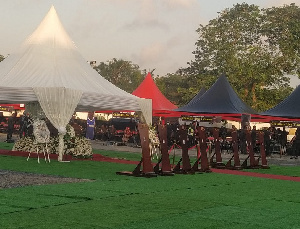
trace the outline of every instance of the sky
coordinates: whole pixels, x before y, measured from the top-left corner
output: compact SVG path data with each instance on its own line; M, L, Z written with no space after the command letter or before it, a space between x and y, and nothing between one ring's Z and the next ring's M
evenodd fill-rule
M35 30L49 10L53 4L65 29L78 48L83 57L88 61L94 60L98 62L105 62L113 58L127 60L149 71L155 70L153 74L163 76L169 73L173 73L181 67L187 67L187 63L194 59L192 52L196 49L195 45L198 35L196 31L200 24L205 25L211 20L217 17L219 12L227 8L231 8L236 4L245 2L249 4L254 4L264 8L286 4L295 3L300 7L300 0L183 0L0 0L0 27L1 31L0 42L0 54L4 56L13 53L30 34ZM292 86L298 84L299 80L294 77L292 81Z

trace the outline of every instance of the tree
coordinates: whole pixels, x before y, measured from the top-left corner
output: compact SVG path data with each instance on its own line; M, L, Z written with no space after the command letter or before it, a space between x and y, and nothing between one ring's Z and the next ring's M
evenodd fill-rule
M113 84L129 93L132 93L140 84L143 80L146 74L144 73L140 70L138 65L132 63L132 62L120 59L118 60L115 58L111 60L106 62L100 62L100 64L94 68L98 73Z
M154 79L157 86L165 97L173 103L173 104L180 105L184 99L185 96L179 89L183 87L183 88L187 88L187 84L186 83L181 76L180 76L176 74L167 74L167 76L161 77L156 78Z
M217 18L210 21L206 26L202 25L198 28L199 39L196 43L196 50L194 51L195 59L189 63L190 66L185 70L186 74L192 75L198 78L204 78L208 75L218 75L225 73L228 77L230 82L242 99L254 108L258 110L265 110L275 105L281 100L285 98L292 90L289 86L289 77L286 76L294 71L298 61L293 55L283 55L288 45L278 45L279 42L284 43L284 38L278 34L278 39L269 39L268 34L275 34L270 32L275 23L270 23L271 10L260 10L258 6L243 3L235 5L233 8L222 11ZM292 25L295 25L294 19L288 17L288 13L284 14L286 23L293 21ZM267 93L271 91L274 96L270 100L266 100ZM299 13L299 8L294 6L292 9ZM300 43L299 37L294 36L294 39ZM284 27L284 22L280 26ZM298 29L293 29L294 33ZM282 50L277 47L282 47Z
M184 74L184 70L180 68L176 73L170 74L165 75L167 76L156 78L155 80L156 84L162 93L173 103L180 107L188 103L194 96L198 94L198 93L202 87L206 89L208 88L207 85L211 85L213 81L215 81L216 77L195 77L188 75Z
M278 48L282 54L284 58L289 58L291 61L283 67L285 72L292 74L298 75L300 78L300 64L299 60L300 56L300 8L294 4L286 5L282 7L275 7L269 8L264 10L264 18L266 18L265 22L263 26L264 32L267 38L269 43Z
M5 59L3 55L0 54L0 62L1 62Z

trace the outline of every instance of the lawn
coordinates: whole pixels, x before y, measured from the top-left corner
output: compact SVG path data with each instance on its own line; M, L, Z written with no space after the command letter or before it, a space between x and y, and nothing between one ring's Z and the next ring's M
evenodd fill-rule
M177 175L170 177L142 178L116 175L115 171L133 170L135 165L90 161L72 161L68 163L60 163L54 160L49 164L43 163L39 164L33 159L28 161L23 157L0 156L0 169L6 169L81 178L93 179L93 182L32 186L0 190L0 228L120 228L124 229L145 228L281 228L300 228L300 198L299 194L300 182L287 181L241 176L212 173L189 175ZM255 170L256 172L281 173L292 175L300 171L300 167L288 167L273 166L268 170ZM140 160L139 155L121 152L123 158L129 157L134 160ZM120 152L107 151L103 155L119 157Z

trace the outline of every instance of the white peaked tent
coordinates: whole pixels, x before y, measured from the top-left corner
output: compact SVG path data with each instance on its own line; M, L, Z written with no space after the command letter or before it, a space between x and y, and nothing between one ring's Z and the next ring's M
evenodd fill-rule
M60 145L59 160L62 160L63 136L66 131L66 126L70 119L74 111L113 110L126 110L143 111L146 120L153 117L147 117L147 113L151 115L151 101L147 100L143 100L124 91L109 82L99 75L87 62L78 51L77 48L64 29L57 15L55 8L52 6L47 14L36 30L29 37L22 45L17 52L12 54L0 63L0 103L18 103L39 102L45 114L52 124L58 129L60 137Z

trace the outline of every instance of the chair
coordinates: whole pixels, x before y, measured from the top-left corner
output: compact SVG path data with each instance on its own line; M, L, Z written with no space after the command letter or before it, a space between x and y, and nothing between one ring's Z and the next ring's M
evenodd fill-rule
M38 163L40 163L39 156L39 151L42 151L44 156L45 162L47 162L47 160L50 164L50 160L49 153L47 145L50 141L50 132L44 120L38 120L33 123L33 131L34 137L33 146L36 150L38 161ZM27 162L29 160L31 152L31 149L27 158Z

